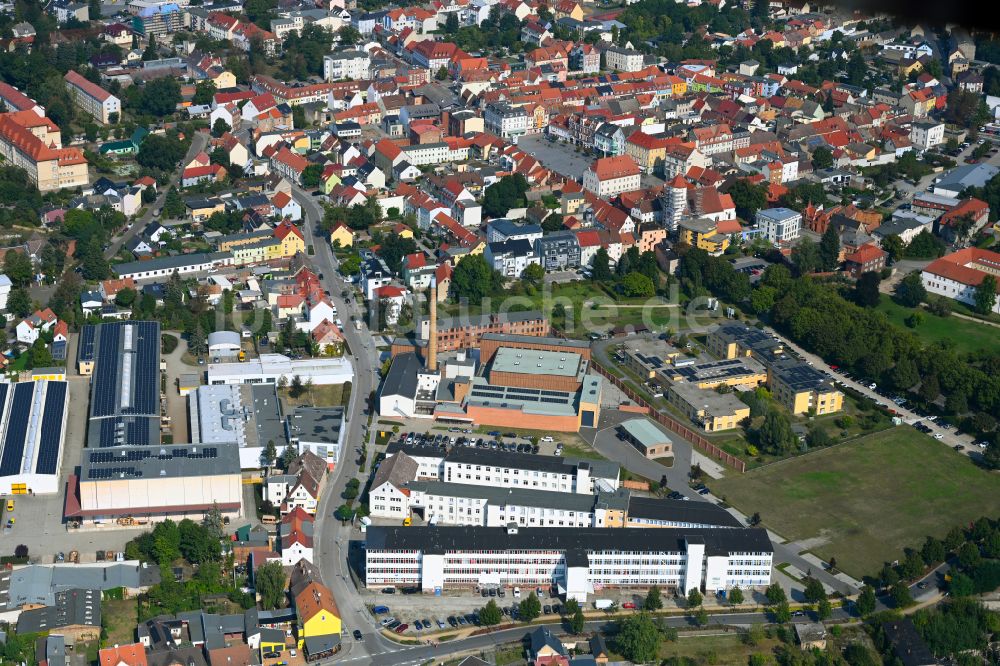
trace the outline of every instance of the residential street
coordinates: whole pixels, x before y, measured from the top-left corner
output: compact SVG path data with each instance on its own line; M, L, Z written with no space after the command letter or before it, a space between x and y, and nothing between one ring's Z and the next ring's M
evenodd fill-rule
M159 193L155 202L145 205L146 211L144 215L135 219L122 235L112 240L108 248L105 252L105 257L110 259L117 255L123 244L142 231L153 220L156 211L161 209L164 204L166 194L171 187L175 186L182 172L180 168L171 173L170 181L165 185L159 187ZM207 132L199 132L194 134L191 144L181 165L188 163L200 152L204 150L208 144L210 136Z

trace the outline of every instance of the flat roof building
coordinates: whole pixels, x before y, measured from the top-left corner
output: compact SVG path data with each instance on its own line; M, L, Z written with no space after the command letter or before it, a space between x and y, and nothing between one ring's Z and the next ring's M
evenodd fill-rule
M365 585L370 588L389 586L416 586L426 591L473 587L557 585L561 594L581 602L601 588L645 589L655 585L663 589L682 591L697 587L710 593L735 587L760 589L770 584L773 548L765 530L741 528L725 529L580 529L469 527L367 527Z
M277 384L282 378L290 383L296 375L304 383L311 381L314 385L330 385L341 384L353 380L353 368L350 360L346 357L334 358L315 358L293 359L280 354L261 354L259 358L240 362L209 363L207 374L208 385L226 384Z
M97 449L85 448L79 478L71 476L66 501L65 516L98 524L113 523L119 518L129 518L157 520L168 518L178 520L186 517L199 518L216 506L224 516L234 517L240 514L242 505L242 486L237 443L224 442L210 445L188 444L116 446Z
M65 381L40 380L12 384L0 383L0 495L41 494L57 493L61 489L60 470L62 460L69 400L68 386Z
M720 394L710 389L704 389L692 383L681 382L671 385L666 395L668 402L679 409L694 423L707 432L717 432L737 428L744 419L750 417L750 408L733 393Z
M767 380L767 372L762 364L751 358L736 358L669 366L660 371L657 375L671 382L687 382L700 388L713 389L722 385L731 387L742 386L756 387Z
M843 393L837 390L831 377L809 365L793 359L787 359L770 365L769 374L769 386L775 398L795 415L811 412L819 415L837 412L843 408Z
M190 428L192 443L206 445L230 442L238 446L241 469L257 469L262 467L261 455L270 441L280 453L288 443L279 399L274 384L253 385L213 385L201 386L189 394Z
M619 436L631 444L648 459L668 456L672 455L672 441L666 434L654 425L652 421L645 418L634 418L622 422L618 427Z

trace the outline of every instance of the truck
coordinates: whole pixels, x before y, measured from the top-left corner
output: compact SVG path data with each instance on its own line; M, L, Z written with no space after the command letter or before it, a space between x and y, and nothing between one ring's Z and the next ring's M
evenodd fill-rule
M594 603L596 609L601 610L608 610L614 606L614 601L610 599L596 599Z

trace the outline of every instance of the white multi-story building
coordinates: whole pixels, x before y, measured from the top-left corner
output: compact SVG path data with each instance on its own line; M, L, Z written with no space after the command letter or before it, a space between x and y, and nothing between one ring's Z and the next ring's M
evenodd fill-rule
M516 138L526 133L531 128L532 119L523 108L515 107L505 103L494 103L486 106L484 113L484 122L486 131L506 140L513 140L516 144Z
M71 69L64 78L68 90L76 105L101 123L108 124L112 113L120 117L121 106L120 99Z
M683 594L695 587L713 593L738 587L761 589L770 583L774 550L764 529L632 529L628 530L524 528L511 525L506 528L480 527L368 527L366 537L366 587L416 586L425 591L437 592L448 588L555 585L566 598L581 601L603 587L647 589L654 586Z
M592 495L600 491L611 492L619 487L619 465L601 460L579 460L557 456L522 454L499 451L456 447L446 452L434 447L396 445L387 447L386 455L388 459L401 452L414 460L417 466L412 480L438 480L450 483L460 483L507 488L526 488L538 490Z
M630 157L622 156L599 158L583 173L583 188L602 198L608 198L624 192L639 190L641 182L641 172L635 161Z
M605 69L630 72L638 71L643 68L644 61L644 57L642 53L635 50L613 46L608 48L604 52L604 57Z
M975 302L975 294L980 283L989 275L1000 278L1000 253L973 247L962 249L931 262L921 273L922 283L928 292L956 300L972 306ZM992 310L1000 314L1000 295L997 294Z
M590 495L518 488L508 488L437 481L410 481L394 492L376 493L399 500L373 502L371 508L373 517L402 518L415 513L430 524L504 527L512 523L525 527L621 527L730 528L743 526L730 514L712 503L636 497L624 489Z
M531 243L526 240L519 239L495 243L489 243L484 252L484 257L491 267L507 277L518 278L529 265L539 263L539 258L535 253Z
M363 80L368 79L371 60L368 52L357 50L347 50L324 56L324 78L328 81L344 79L353 80Z
M925 121L913 122L909 137L913 146L920 150L926 151L937 145L944 143L944 133L945 127L944 123Z
M757 211L756 222L762 233L770 242L776 244L790 242L798 237L801 229L802 219L801 214L791 209L779 207Z

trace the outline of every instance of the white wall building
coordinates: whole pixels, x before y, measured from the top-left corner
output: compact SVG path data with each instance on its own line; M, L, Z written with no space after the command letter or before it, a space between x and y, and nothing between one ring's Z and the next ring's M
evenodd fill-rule
M560 593L582 602L602 587L645 589L656 586L683 594L696 587L710 594L735 587L760 589L770 584L773 550L765 529L635 529L631 530L467 527L433 527L368 527L366 535L366 587L417 586L426 591L483 586L558 586Z
M798 237L801 229L802 219L801 214L791 209L780 208L764 209L757 212L756 219L757 226L762 230L762 234L773 244L790 242Z
M42 380L14 383L0 383L0 495L49 494L61 491L63 486L59 476L62 459L68 401L67 382Z
M350 50L334 53L324 56L324 80L331 81L344 79L355 80L368 80L371 60L367 52L358 50Z
M507 140L513 140L516 144L516 138L529 130L532 120L523 108L515 107L505 103L488 104L484 111L484 120L486 131Z
M944 133L945 127L943 123L933 122L921 122L913 122L909 137L913 146L920 150L926 151L937 145L944 143Z
M315 385L342 384L353 379L353 368L350 360L345 357L337 358L307 358L295 360L280 354L261 354L258 359L249 359L245 362L214 363L208 364L207 379L209 385L222 384L255 384L278 383L282 378L290 383L296 375L304 383L311 382Z
M583 174L583 188L602 198L609 198L623 192L638 190L641 185L641 172L638 166L632 158L627 156L618 156L597 159Z

